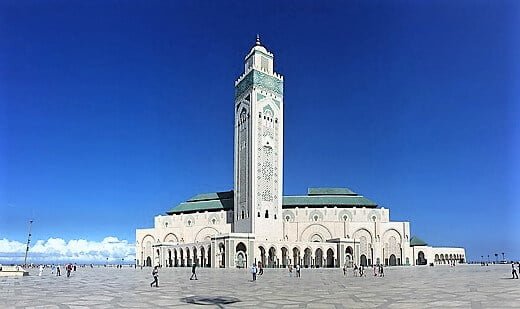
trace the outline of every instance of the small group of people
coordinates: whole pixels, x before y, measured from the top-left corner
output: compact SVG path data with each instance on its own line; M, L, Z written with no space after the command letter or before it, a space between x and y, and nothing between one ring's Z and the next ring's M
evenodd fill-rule
M151 274L152 274L153 280L150 284L150 285L152 288L155 284L155 287L158 287L159 265L155 266L154 267ZM191 267L192 274L191 275L190 280L198 280L196 273L196 271L197 263L193 263Z
M72 271L76 272L77 268L77 265L75 264L69 263L65 265L65 270L68 278L69 277L70 277ZM55 264L51 264L50 267L51 273L53 276L55 272L57 276L61 276L61 268L59 264L53 265ZM44 269L50 266L40 265L38 267L39 273L38 271L38 276L42 277Z
M252 276L253 280L251 281L256 281L257 277L258 276L263 275L264 270L263 265L261 262L258 262L258 264L252 264L251 271L250 269Z
M373 265L374 276L384 277L384 269L383 264Z
M353 272L354 277L361 277L365 276L366 278L366 274L365 272L363 264L358 267L356 263L355 265L354 263ZM346 270L345 273L346 275Z
M294 267L296 273L296 277L301 277L301 268L299 264L296 264ZM292 265L288 265L289 276L292 277L293 267Z

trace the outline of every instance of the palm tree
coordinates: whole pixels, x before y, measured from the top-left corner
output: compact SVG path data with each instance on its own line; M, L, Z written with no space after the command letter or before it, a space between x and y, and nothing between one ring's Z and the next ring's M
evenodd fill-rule
M495 253L496 261L498 264L498 253Z
M504 253L502 252L503 259L501 260L505 261Z

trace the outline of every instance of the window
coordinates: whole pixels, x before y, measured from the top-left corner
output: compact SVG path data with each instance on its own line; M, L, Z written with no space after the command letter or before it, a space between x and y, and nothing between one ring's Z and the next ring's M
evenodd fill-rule
M216 220L214 217L212 220L212 224L216 224Z
M313 221L318 221L319 218L318 215L314 215L313 219L315 220Z
M275 221L277 218L276 213L274 216Z
M244 219L245 217L245 213L242 209L241 216L241 218Z
M187 221L188 226L191 226L192 225L192 221L190 220Z
M346 215L344 215L343 218L344 221L347 221L348 220L348 216Z
M265 213L265 218L269 218L268 210L266 210Z
M168 226L168 222L165 222L164 224L167 229Z
M285 218L286 221L288 222L290 220L290 216L287 215Z
M261 59L261 69L267 71L268 71L269 67L268 69L268 60L267 58L262 56Z
M261 216L259 211L257 215L259 218Z

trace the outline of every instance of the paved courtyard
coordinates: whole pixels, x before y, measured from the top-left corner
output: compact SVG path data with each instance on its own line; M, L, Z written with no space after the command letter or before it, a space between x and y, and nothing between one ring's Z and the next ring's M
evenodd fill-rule
M371 270L363 278L353 277L351 270L345 278L341 269L303 269L301 278L289 277L287 270L279 269L266 269L256 282L252 282L248 270L228 269L198 269L198 280L189 281L190 268L161 269L159 288L150 288L151 269L115 268L79 268L70 278L53 276L47 268L42 277L37 277L37 270L31 270L31 276L21 278L0 278L0 308L152 308L156 307L241 308L447 308L451 307L470 308L520 308L520 280L510 280L510 265L500 265L484 267L477 265L460 265L455 267L444 266L426 267L402 267L386 268L384 278L370 276Z

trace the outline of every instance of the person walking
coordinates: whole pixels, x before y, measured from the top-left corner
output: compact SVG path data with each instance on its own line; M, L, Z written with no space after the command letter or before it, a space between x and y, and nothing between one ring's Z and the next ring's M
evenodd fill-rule
M345 264L344 263L343 272L344 276L346 276L347 269L347 265Z
M292 272L293 270L292 265L288 265L288 269L290 277L292 277Z
M379 269L379 275L380 277L384 277L384 271L383 264L380 264Z
M197 264L196 262L192 264L192 274L190 278L190 280L198 280L196 273L196 268Z
M57 276L61 276L61 271L59 263L56 268L56 274Z
M253 264L251 268L252 277L252 281L256 281L257 272L257 268L255 264Z
M69 263L66 267L67 277L70 277L70 274L72 270L72 264Z
M154 279L155 280L150 283L150 285L152 288L155 283L156 288L157 286L158 288L158 266L155 266L152 272L152 275Z
M299 279L301 276L301 268L299 264L298 263L295 267L296 270L296 274Z
M512 279L517 279L519 278L513 262L512 265L512 277L513 275ZM520 269L520 266L519 267Z
M43 272L43 268L44 270L43 265L40 265L39 268L39 272L38 276L40 276L41 277Z
M358 268L357 264L354 264L353 270L354 276L355 277L359 276L358 275Z
M262 262L258 262L258 275L263 275L263 264Z

